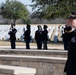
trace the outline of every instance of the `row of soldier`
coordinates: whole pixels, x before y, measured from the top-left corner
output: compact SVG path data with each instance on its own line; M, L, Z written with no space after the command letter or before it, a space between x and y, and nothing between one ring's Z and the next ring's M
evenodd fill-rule
M48 36L47 25L44 25L42 30L42 28L39 24L38 27L38 29L35 33L35 38L37 46L37 49L42 49L42 43L43 45L43 49L48 49L47 46ZM31 38L30 33L31 35L31 26L28 24L27 23L26 30L24 28L24 33L23 33L25 44L26 42L26 49L30 49L30 44ZM11 49L15 49L16 47L15 48L16 44L15 46L16 38L16 33L17 31L15 27L15 23L14 25L12 22L10 30L8 33L10 36Z
M76 58L75 60L76 56L76 12L71 12L68 18L67 19L66 24L66 28L64 30L65 34L63 34L63 42L66 42L67 41L68 45L67 43L68 47L68 55L67 60L65 65L64 70L65 75L76 75ZM47 36L48 30L47 32L47 27L45 24L43 28L44 28L43 32L40 26L38 26L38 29L35 34L39 33L38 32L39 30L41 35L40 36L42 39L41 43L43 40L44 46L45 48L47 44L47 38L45 41L45 39ZM12 43L15 45L15 43L13 43L14 40L15 35L17 31L15 28L14 29L12 25L10 26L13 28L10 28L10 32L9 32L11 43ZM28 37L27 38L28 39L31 39L30 38L30 33L31 33L30 30L30 25L27 25L27 29L24 33L25 36L27 33L27 37L28 36L29 36L29 38ZM26 39L26 36L25 37L24 36L25 40L28 44L29 46L29 42ZM67 40L64 39L68 38L67 39ZM36 35L35 38L36 40ZM39 38L39 35L38 36Z

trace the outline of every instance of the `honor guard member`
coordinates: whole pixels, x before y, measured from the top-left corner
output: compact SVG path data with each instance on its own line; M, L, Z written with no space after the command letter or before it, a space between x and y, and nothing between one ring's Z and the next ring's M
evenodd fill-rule
M24 35L24 40L26 44L26 49L30 49L30 44L31 38L30 33L31 35L30 25L28 23L26 27L28 29L26 30L25 31L23 35Z
M69 46L69 43L71 39L73 33L72 28L72 27L66 25L64 29L64 33L62 35L64 47L64 50L68 50Z
M35 38L37 45L37 49L42 49L42 29L40 25L38 25L38 29L35 33Z
M68 57L65 65L64 72L68 75L76 75L76 12L72 12L67 20L67 26L70 26L74 28L73 32L72 33L71 38L69 44L68 53ZM70 36L69 35L69 37L70 37Z
M16 29L14 26L16 25L12 23L11 26L11 27L8 33L10 35L10 39L9 37L11 45L11 49L15 49L17 47L15 47L16 35L17 30Z
M42 37L43 43L43 49L47 49L47 45L48 37L47 25L44 25L43 28L44 29L42 33Z

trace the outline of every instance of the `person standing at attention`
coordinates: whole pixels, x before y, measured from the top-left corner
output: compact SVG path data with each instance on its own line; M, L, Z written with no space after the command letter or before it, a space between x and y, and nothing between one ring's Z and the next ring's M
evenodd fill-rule
M30 33L31 35L30 25L28 23L26 27L27 29L26 31L25 29L23 36L24 34L24 40L26 44L26 49L30 49L30 44L31 38Z
M37 49L42 49L42 29L40 25L38 25L38 29L35 33L35 38L37 45Z
M10 35L10 39L9 37L11 45L11 49L15 49L16 47L15 48L16 44L15 46L16 37L16 33L17 31L15 27L14 28L15 24L14 25L12 22L11 27L8 33Z
M76 12L71 12L71 13L67 20L67 25L73 27L71 28L75 28L74 29L72 33L71 38L69 44L68 52L68 56L65 66L64 71L66 74L67 75L76 75Z
M68 46L71 39L71 37L73 33L72 27L66 25L66 27L64 29L64 34L62 34L63 42L64 46L64 50L68 50L69 46Z
M48 49L47 46L48 36L47 25L44 25L43 28L44 29L42 33L42 37L43 43L43 49Z

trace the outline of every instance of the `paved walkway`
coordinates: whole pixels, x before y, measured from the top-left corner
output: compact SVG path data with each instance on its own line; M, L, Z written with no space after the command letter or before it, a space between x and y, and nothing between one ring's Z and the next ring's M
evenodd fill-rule
M49 50L63 50L63 47L62 46L58 46L57 48L57 46L55 47L51 46L53 47L49 46L48 49ZM0 49L10 49L12 47L10 46L0 46ZM25 46L16 46L16 49L26 49ZM37 49L37 47L35 46L30 46L30 49Z

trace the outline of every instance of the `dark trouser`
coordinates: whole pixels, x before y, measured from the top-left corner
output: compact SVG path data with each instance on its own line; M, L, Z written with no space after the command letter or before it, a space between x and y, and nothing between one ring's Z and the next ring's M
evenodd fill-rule
M37 45L37 49L42 49L42 41L38 41L40 40L36 41Z
M15 40L10 40L11 44L11 49L15 49Z
M68 50L68 42L63 42L64 44L64 50Z
M43 41L43 49L47 49L47 41Z
M26 49L30 49L30 40L26 40L25 43L26 41Z

